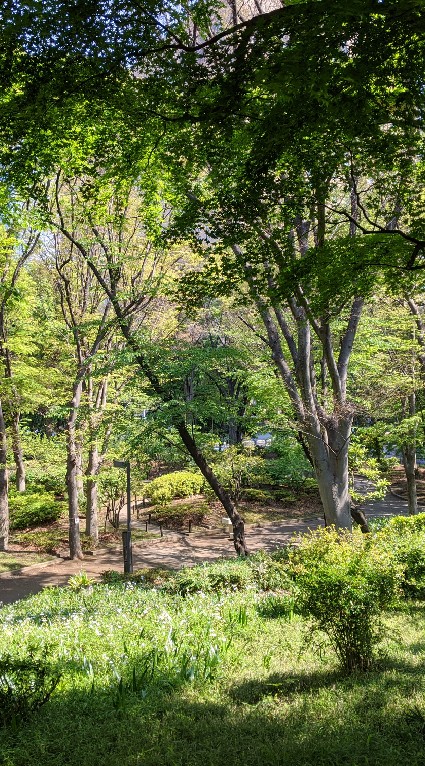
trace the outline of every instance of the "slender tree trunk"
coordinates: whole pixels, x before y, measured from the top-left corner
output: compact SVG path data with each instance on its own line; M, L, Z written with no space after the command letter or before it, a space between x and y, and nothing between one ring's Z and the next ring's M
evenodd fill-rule
M1 345L1 353L4 365L4 370L5 378L10 381L12 389L14 401L12 405L11 430L12 434L12 450L16 469L15 478L16 487L19 492L25 492L26 486L25 468L19 428L20 415L19 408L19 398L13 382L12 361L9 349L7 345ZM0 336L5 339L4 317L2 312L0 312Z
M82 390L82 382L79 377L73 386L73 397L70 405L69 412L67 436L67 464L66 481L68 496L69 520L69 537L70 555L71 559L82 559L83 555L81 545L79 523L79 502L78 479L78 446L76 434L76 427L79 405L80 405Z
M409 515L415 515L418 511L416 476L416 450L414 444L405 444L402 449L403 457L403 462L407 485L407 494Z
M100 462L97 448L94 446L89 451L88 465L86 473L87 481L86 514L86 533L94 542L98 543L98 497L97 476Z
M409 515L415 515L418 511L416 476L416 428L411 435L409 441L402 446L403 463L404 467L407 485L407 494ZM416 414L416 398L415 393L411 393L405 400L403 405L404 415L412 417Z
M6 431L3 410L1 402L0 403L0 551L8 551L9 525L8 489L7 448Z
M234 546L238 556L244 556L248 555L248 551L245 539L244 523L242 518L231 501L230 497L221 485L203 455L198 449L195 442L184 423L179 423L176 427L185 446L199 468L204 477L222 504L233 526L233 536Z
M79 498L79 503L83 505L84 499L84 488L83 465L83 448L82 443L79 437L76 442L76 448L77 470L77 487Z
M17 492L25 492L26 488L26 476L19 427L20 414L15 411L12 415L11 431L12 429L12 447L16 471L16 476L15 480Z
M228 422L228 435L230 445L236 445L240 443L240 431L237 423L233 419Z

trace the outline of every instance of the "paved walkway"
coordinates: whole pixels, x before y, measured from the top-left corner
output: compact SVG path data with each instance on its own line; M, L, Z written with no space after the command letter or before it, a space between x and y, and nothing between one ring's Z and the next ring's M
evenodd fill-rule
M99 551L91 555L86 555L83 561L73 561L63 558L0 574L0 602L7 604L36 593L48 586L65 586L72 575L77 574L82 570L90 577L99 581L102 573L107 570L123 571L122 549L118 548ZM233 557L235 552L232 540L222 531L182 533L165 533L163 538L141 542L133 546L133 566L134 570L146 567L159 567L169 569L176 569L223 557ZM251 552L262 549L271 550L288 542L294 534L305 532L323 525L319 519L313 519L307 522L296 520L288 520L283 524L273 523L260 526L246 525L246 536L248 548Z
M121 548L98 551L93 555L87 555L83 561L73 561L63 558L0 574L0 603L8 604L37 592L48 586L65 586L72 575L79 573L82 569L90 577L99 581L102 573L107 570L123 571L123 560ZM156 540L149 540L136 544L133 549L133 564L134 570L146 567L155 567L176 569L223 557L233 557L235 553L231 539L221 531L182 533L165 533L163 538ZM319 518L308 521L289 520L284 523L265 523L261 525L246 525L247 546L250 551L271 550L288 542L294 534L305 532L323 525ZM407 502L389 493L384 499L367 503L362 508L368 517L407 514ZM360 484L364 484L363 491L368 491L370 483L365 480L360 480Z

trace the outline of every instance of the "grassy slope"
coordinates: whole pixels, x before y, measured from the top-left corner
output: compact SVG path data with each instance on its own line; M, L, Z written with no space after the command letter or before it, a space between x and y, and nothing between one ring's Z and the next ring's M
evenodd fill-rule
M380 671L349 678L338 676L331 653L326 651L320 660L306 644L306 624L300 619L262 619L256 608L257 594L247 592L220 596L198 594L184 599L120 584L76 593L69 590L52 590L0 611L0 651L23 655L32 646L49 654L53 665L62 667L65 675L51 700L16 731L0 732L0 765L5 766L208 766L305 766L338 764L386 766L424 765L425 710L423 664L425 607L421 604L411 604L385 618L390 630L384 649L387 654ZM134 668L136 692L131 691Z

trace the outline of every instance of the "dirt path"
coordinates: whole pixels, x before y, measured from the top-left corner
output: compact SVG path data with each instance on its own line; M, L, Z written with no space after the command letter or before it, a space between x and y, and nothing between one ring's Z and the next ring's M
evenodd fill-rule
M52 562L47 562L0 574L0 603L8 604L38 592L45 587L66 585L71 576L83 570L91 578L99 580L103 572L107 570L123 571L123 561L121 548L97 551L94 555L87 555L82 563L59 557ZM164 537L158 540L149 540L136 544L133 549L133 562L134 570L146 567L156 567L176 569L225 557L233 557L235 553L232 541L221 531L190 533L165 533ZM288 542L294 534L302 533L322 525L319 519L304 521L294 519L279 523L268 523L246 526L247 543L250 551L271 550ZM389 493L384 499L367 503L362 507L368 517L379 516L407 515L407 502Z
M91 578L99 580L103 572L107 570L123 571L123 560L121 548L97 552L93 555L86 555L84 561L74 561L64 558L58 558L53 561L0 574L0 602L8 604L36 593L45 587L66 585L71 576L83 570ZM133 546L133 566L134 570L146 567L158 567L170 569L176 569L223 557L233 557L235 553L232 541L221 531L186 534L167 533L160 540L149 540ZM281 524L275 523L246 527L247 544L250 551L271 550L288 542L294 534L308 531L321 525L320 520L314 519L307 522L296 520L289 520Z

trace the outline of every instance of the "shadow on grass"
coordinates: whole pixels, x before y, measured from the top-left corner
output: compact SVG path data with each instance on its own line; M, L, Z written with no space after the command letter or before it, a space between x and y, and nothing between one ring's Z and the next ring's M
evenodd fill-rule
M229 696L236 702L255 705L265 697L274 696L282 697L306 691L311 692L318 691L325 688L332 687L338 682L346 678L341 672L326 672L324 671L307 674L303 673L296 673L282 674L276 673L272 674L266 679L249 679L244 681L239 684L233 685L229 691Z
M402 672L381 674L377 672L348 677L318 672L310 675L300 674L272 674L266 680L248 681L233 685L227 693L214 684L198 690L194 685L174 686L172 679L162 678L161 687L135 693L116 684L107 689L91 687L86 679L74 675L74 688L63 686L56 691L51 700L16 731L0 731L0 763L16 766L56 766L61 763L71 766L199 766L314 766L373 764L377 766L424 766L424 712L412 703L412 678Z

